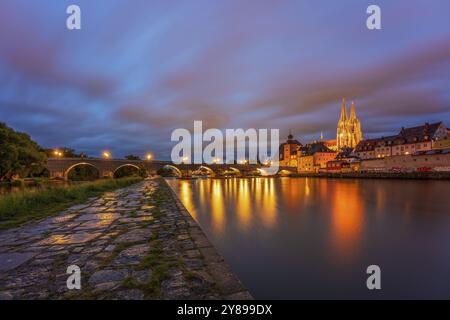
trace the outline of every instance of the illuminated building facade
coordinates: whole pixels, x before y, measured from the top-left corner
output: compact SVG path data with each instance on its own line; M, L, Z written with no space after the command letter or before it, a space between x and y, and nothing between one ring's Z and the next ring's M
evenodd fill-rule
M356 115L355 106L354 102L352 102L350 111L350 115L348 118L347 113L345 99L343 99L342 104L342 108L340 117L338 122L336 140L336 147L338 151L345 147L355 148L362 139L362 134L360 121Z
M299 151L302 146L302 145L298 140L294 139L293 135L290 133L286 142L281 144L280 146L279 153L279 164L280 166L284 166L297 167L298 164L297 159Z
M323 142L314 142L316 143L309 144L301 148L301 152L299 153L297 170L300 172L318 172L322 169L326 169L328 162L336 158L337 152L333 151L326 147Z
M368 159L383 158L393 156L408 155L423 151L428 151L434 149L445 149L445 140L448 135L448 130L442 122L430 124L428 122L421 126L406 128L402 128L398 135L373 139L362 140L356 147L354 151L355 155L362 159Z

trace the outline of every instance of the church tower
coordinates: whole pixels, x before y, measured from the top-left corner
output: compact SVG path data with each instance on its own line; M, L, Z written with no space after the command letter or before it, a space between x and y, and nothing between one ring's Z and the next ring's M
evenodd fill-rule
M348 145L348 133L347 122L348 124L347 116L345 99L343 99L342 102L341 114L338 122L337 129L337 139L336 137L337 146L338 150Z
M337 135L336 140L338 151L345 147L349 147L354 148L362 140L362 136L361 125L359 120L356 114L354 101L353 103L352 101L349 118L347 115L345 99L343 99L342 104L341 114L338 122L337 129Z
M350 138L349 141L349 147L355 148L358 143L362 140L362 136L361 125L359 120L356 115L355 106L354 101L352 101L351 109L350 113L350 117L348 121L349 133Z

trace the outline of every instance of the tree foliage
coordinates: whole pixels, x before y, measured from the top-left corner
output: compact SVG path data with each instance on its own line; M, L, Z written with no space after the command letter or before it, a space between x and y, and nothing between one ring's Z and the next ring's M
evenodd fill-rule
M57 151L61 152L63 158L86 158L87 156L83 153L77 153L74 149L66 147L59 147L61 148L51 149L45 149L45 152L48 158L56 157L55 156L55 151Z
M124 159L131 160L141 160L139 156L133 155L128 155L124 157L126 158Z
M164 177L172 177L177 176L173 169L162 167L164 168L159 168L156 173L161 176Z
M0 180L9 180L15 176L25 177L38 174L44 170L47 157L44 151L37 143L32 140L28 134L17 132L10 128L5 123L0 123Z
M114 175L115 178L120 178L136 176L137 177L146 177L147 175L147 173L145 169L143 168L138 168L131 166L123 166L116 171Z
M70 171L68 175L69 180L78 181L92 181L100 178L100 173L97 168L94 167L89 165L79 165L70 170Z

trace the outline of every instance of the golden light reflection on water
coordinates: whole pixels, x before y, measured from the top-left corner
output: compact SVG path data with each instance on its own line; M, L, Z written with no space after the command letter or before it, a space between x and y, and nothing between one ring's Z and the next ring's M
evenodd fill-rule
M197 219L197 211L196 211L193 199L192 189L189 181L180 180L180 199L181 201L194 219Z
M349 262L353 257L357 255L360 245L364 219L364 206L361 196L358 182L338 183L332 189L332 195L330 195L332 212L332 246L335 250L335 254L339 257L339 260Z
M237 207L236 208L236 213L238 218L239 226L242 229L247 230L250 225L251 221L251 201L250 197L248 181L243 179L239 179L237 183L238 183L238 188L234 188L235 192L237 192L236 203Z
M212 180L211 204L211 213L212 221L211 219L213 229L216 233L221 234L223 233L225 224L225 214L224 201L222 184L220 180ZM211 181L209 180L202 180L202 182L207 181Z
M227 216L235 216L237 227L244 231L249 231L257 224L267 229L272 229L277 225L279 212L277 198L282 197L284 207L290 212L294 213L313 206L319 202L327 205L331 220L330 241L335 254L342 260L350 259L358 254L364 226L364 205L361 187L359 181L342 181L338 183L324 179L287 180L268 178L256 178L252 179L209 179L193 181L179 181L179 189L180 199L196 220L200 212L211 226L211 230L219 236L225 232ZM374 199L378 212L385 208L386 196L385 192L377 190ZM315 214L318 213L307 209L308 213Z
M262 194L262 207L259 211L261 215L262 221L266 228L271 228L275 226L277 218L277 214L276 203L277 198L274 189L274 179L270 178L266 179L262 178L261 179L257 179L256 184L256 192Z
M338 255L344 257L351 257L356 253L361 236L363 224L363 215L364 207L358 182L333 183L324 179L314 180L288 180L282 181L271 178L257 178L253 179L213 179L197 180L198 185L197 192L198 198L196 203L192 182L180 180L179 185L180 199L196 220L200 211L207 214L213 231L218 235L225 233L227 214L236 216L237 226L244 231L251 229L255 223L262 224L265 228L270 229L276 226L278 217L277 197L281 196L288 212L296 212L297 208L301 207L305 208L315 201L324 201L329 203L331 218L331 236L332 245ZM383 195L377 195L377 203L379 207L383 207ZM280 187L277 195L276 182Z
M237 226L242 230L248 230L252 228L256 220L267 228L272 228L276 225L277 219L277 197L275 189L275 180L270 178L256 178L254 179L211 179L197 180L197 201L195 201L195 195L192 190L194 187L191 181L187 181L179 180L179 196L182 202L194 219L198 220L199 216L199 212L207 213L212 229L218 236L225 232L227 214L236 216ZM297 200L293 200L292 205L294 206ZM293 193L298 194L298 190Z
M309 197L311 193L311 190L309 184L309 180L307 177L305 180L305 186L304 191L305 197Z

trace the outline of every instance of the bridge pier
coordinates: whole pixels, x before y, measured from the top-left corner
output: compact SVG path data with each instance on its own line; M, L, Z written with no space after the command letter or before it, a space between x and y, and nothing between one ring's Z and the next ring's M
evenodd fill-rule
M114 178L114 172L110 170L101 170L100 174L100 178Z
M65 173L63 170L51 170L50 169L49 174L50 179L62 179L67 180L67 176L66 178Z

